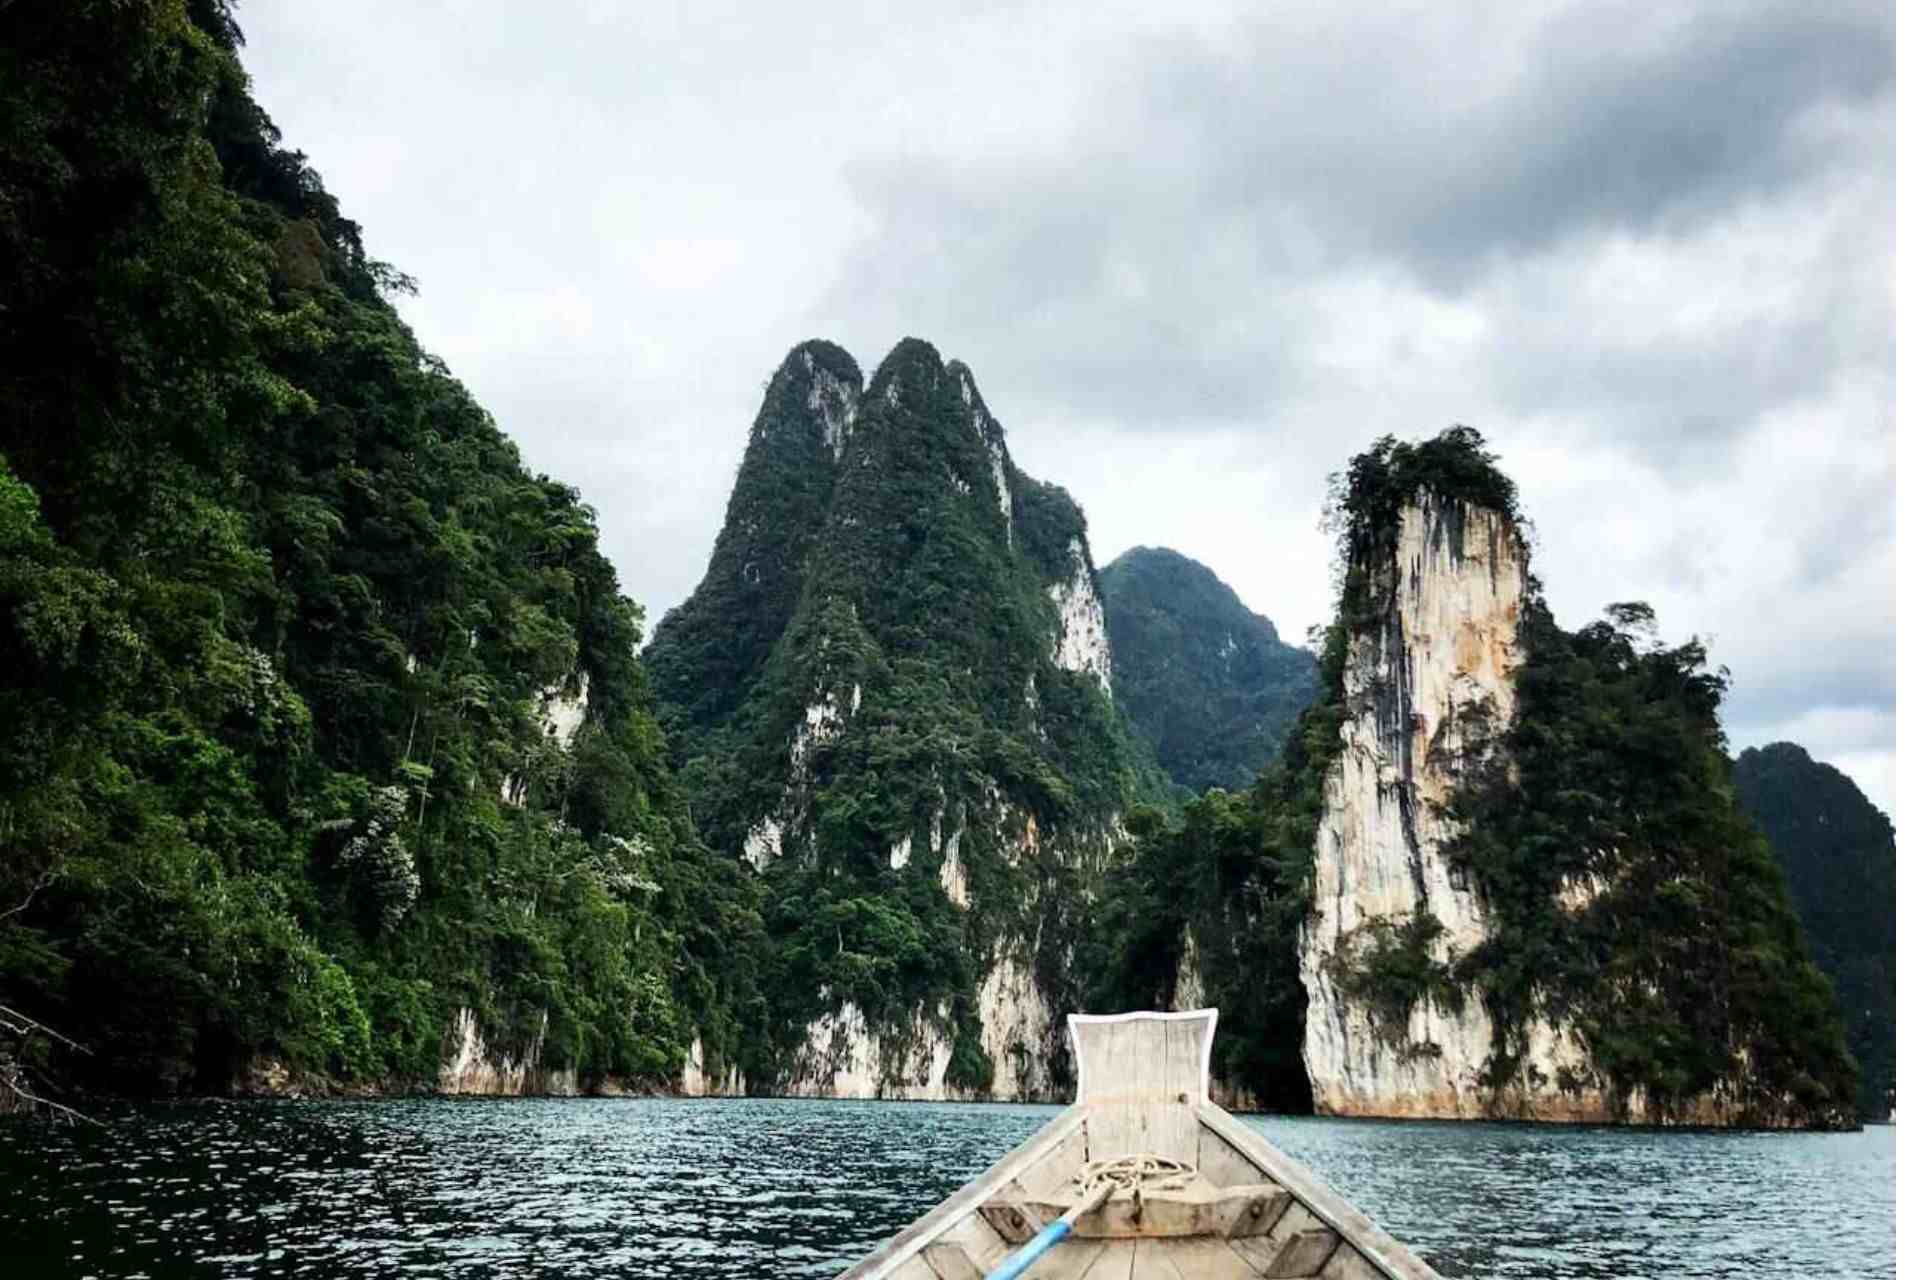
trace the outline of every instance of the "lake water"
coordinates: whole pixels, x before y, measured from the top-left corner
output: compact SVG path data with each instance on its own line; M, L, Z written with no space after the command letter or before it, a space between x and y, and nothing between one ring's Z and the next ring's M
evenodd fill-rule
M37 1276L831 1277L1037 1129L1056 1108L794 1101L566 1100L363 1102L211 1103L116 1110L103 1130L0 1123L0 1276ZM1878 1127L1854 1134L1665 1133L1609 1129L1251 1117L1254 1125L1450 1277L1893 1277L1894 1130Z

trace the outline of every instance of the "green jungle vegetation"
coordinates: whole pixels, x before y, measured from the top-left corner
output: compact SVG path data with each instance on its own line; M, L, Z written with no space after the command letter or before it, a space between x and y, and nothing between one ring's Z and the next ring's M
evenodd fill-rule
M642 622L598 548L593 514L568 487L525 471L512 445L440 362L421 350L388 301L411 283L364 252L359 230L251 98L225 0L76 0L0 13L0 782L0 1004L82 1042L84 1055L37 1035L8 1049L45 1075L134 1094L224 1089L258 1052L344 1084L430 1085L454 1010L472 1008L485 1035L587 1076L677 1073L696 1010L727 1053L753 1029L758 889L696 839L635 654ZM543 701L584 693L591 713L569 748L543 731Z
M1280 641L1271 621L1250 611L1207 567L1168 549L1133 547L1099 572L1113 650L1113 697L1174 783L1197 794L1215 787L1245 790L1280 752L1297 716L1318 694L1318 663L1312 653Z
M766 819L780 826L784 853L764 868L771 1031L777 1059L796 1047L808 1023L848 1004L903 1054L916 1017L952 1036L957 1046L945 1083L963 1091L991 1084L973 1001L990 964L1011 953L1030 965L1055 1009L1075 1007L1080 977L1070 956L1084 937L1083 915L1122 815L1138 800L1164 800L1170 789L1092 675L1055 666L1058 626L1051 591L1095 590L1080 509L1063 490L1028 478L1006 458L1005 438L964 366L911 338L898 344L863 390L858 366L841 350L819 341L796 348L770 381L705 578L687 602L664 617L644 656L675 733L676 758L702 834L715 849L739 850ZM1059 1042L1028 1047L1057 1087L1069 1072ZM968 889L964 911L941 885L950 842ZM830 421L843 393L858 402L849 427ZM832 729L798 742L795 727L825 715Z
M1891 1112L1895 1079L1895 841L1892 823L1839 768L1813 760L1804 748L1789 742L1744 750L1734 762L1733 779L1741 804L1772 845L1815 960L1832 980L1845 1017L1847 1046L1860 1066L1859 1111L1864 1119L1886 1118Z
M1447 852L1487 895L1496 925L1494 936L1457 965L1457 977L1480 988L1494 1017L1501 1050L1490 1070L1496 1084L1515 1068L1523 1026L1535 1016L1571 1021L1590 1047L1603 1085L1617 1095L1639 1087L1659 1107L1714 1089L1728 1089L1758 1120L1773 1113L1816 1120L1853 1109L1857 1068L1846 1050L1832 985L1813 963L1771 848L1736 801L1717 709L1728 685L1725 671L1710 671L1699 641L1669 647L1652 640L1653 614L1643 605L1618 605L1577 632L1564 632L1537 598L1524 610L1521 635L1529 657L1519 674L1517 715L1506 738L1470 767L1454 813L1468 827ZM1601 886L1586 906L1570 906L1561 895L1565 884Z

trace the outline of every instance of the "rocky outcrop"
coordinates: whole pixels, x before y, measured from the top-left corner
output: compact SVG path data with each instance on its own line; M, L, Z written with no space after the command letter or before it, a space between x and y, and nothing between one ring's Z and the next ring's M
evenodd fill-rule
M1309 999L1304 1054L1318 1112L1348 1115L1475 1117L1497 1112L1583 1119L1585 1107L1604 1108L1599 1096L1561 1085L1590 1075L1583 1048L1545 1024L1534 1027L1519 1094L1492 1098L1479 1082L1494 1047L1493 1022L1473 991L1461 992L1458 1006L1431 998L1418 1001L1403 1025L1352 994L1348 974L1422 916L1438 924L1429 945L1432 960L1445 965L1487 938L1485 905L1440 855L1452 831L1442 813L1464 758L1506 728L1513 715L1519 624L1528 584L1526 548L1507 517L1470 505L1425 495L1401 511L1397 545L1369 569L1377 621L1350 633L1343 694L1349 707L1340 752L1324 781L1325 810L1315 843L1315 908L1303 932L1301 968Z
M711 1097L741 1097L747 1095L743 1073L737 1063L718 1069L717 1075L710 1071L702 1036L696 1035L689 1047L679 1081L679 1091L682 1096L698 1098Z
M781 1091L793 1096L845 1098L932 1100L1064 1101L1068 1093L1046 1075L1046 1062L1059 1048L1064 1022L1043 997L1029 962L1010 954L1002 954L990 968L977 993L981 1048L992 1071L992 1084L982 1091L953 1085L946 1079L955 1048L947 1004L916 1012L903 1026L897 1019L881 1027L870 1026L860 1009L850 1002L811 1024Z
M1060 628L1053 658L1055 665L1065 670L1087 672L1098 680L1103 691L1111 692L1112 674L1112 655L1103 606L1083 539L1076 539L1069 548L1072 567L1068 579L1049 588L1049 595L1055 605Z
M438 1078L438 1092L453 1095L518 1095L577 1096L581 1091L575 1071L545 1069L538 1066L544 1044L546 1021L544 1014L532 1042L519 1051L489 1044L480 1031L478 1018L472 1009L457 1009Z
M1492 927L1485 902L1463 872L1449 866L1441 852L1456 831L1443 812L1469 761L1481 760L1514 719L1521 618L1530 588L1526 548L1511 520L1493 511L1424 493L1400 511L1397 543L1366 568L1371 605L1365 625L1350 629L1343 691L1347 712L1339 752L1323 781L1324 809L1314 848L1315 903L1301 934L1301 975L1309 996L1303 1053L1317 1111L1327 1114L1697 1125L1794 1125L1806 1123L1804 1108L1746 1082L1741 1072L1710 1093L1652 1104L1642 1088L1619 1093L1600 1077L1588 1047L1571 1024L1538 1015L1523 1026L1514 1067L1497 1090L1487 1083L1496 1055L1496 1025L1477 989L1450 978L1451 965L1487 940ZM1356 979L1379 947L1422 947L1440 986L1402 1006L1385 1006ZM1587 909L1609 886L1590 875L1564 882L1555 900L1569 914Z

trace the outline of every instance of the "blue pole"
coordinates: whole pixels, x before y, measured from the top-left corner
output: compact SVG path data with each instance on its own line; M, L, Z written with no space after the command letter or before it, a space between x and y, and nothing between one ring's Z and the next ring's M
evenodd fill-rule
M1072 1232L1073 1222L1067 1217L1062 1217L1049 1224L1017 1252L1006 1259L987 1276L985 1280L1015 1280L1046 1252Z

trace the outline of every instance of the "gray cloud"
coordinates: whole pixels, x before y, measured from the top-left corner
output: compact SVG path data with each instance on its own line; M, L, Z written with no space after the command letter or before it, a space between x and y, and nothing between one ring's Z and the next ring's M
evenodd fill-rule
M869 367L906 333L973 367L1021 465L1081 499L1103 560L1136 543L1172 546L1207 563L1295 641L1328 612L1327 544L1314 527L1324 476L1381 433L1420 436L1459 420L1479 426L1504 456L1539 527L1537 566L1562 621L1577 625L1617 598L1649 599L1671 638L1708 634L1736 679L1726 718L1735 747L1798 732L1816 754L1848 761L1889 808L1892 773L1892 7L1884 3L1553 3L1515 6L996 3L942 7L910 25L864 0L806 6L438 3L242 6L260 99L366 228L370 248L422 280L406 314L540 468L578 486L599 511L608 552L653 619L684 597L704 567L763 381L792 343L814 335L839 340Z

